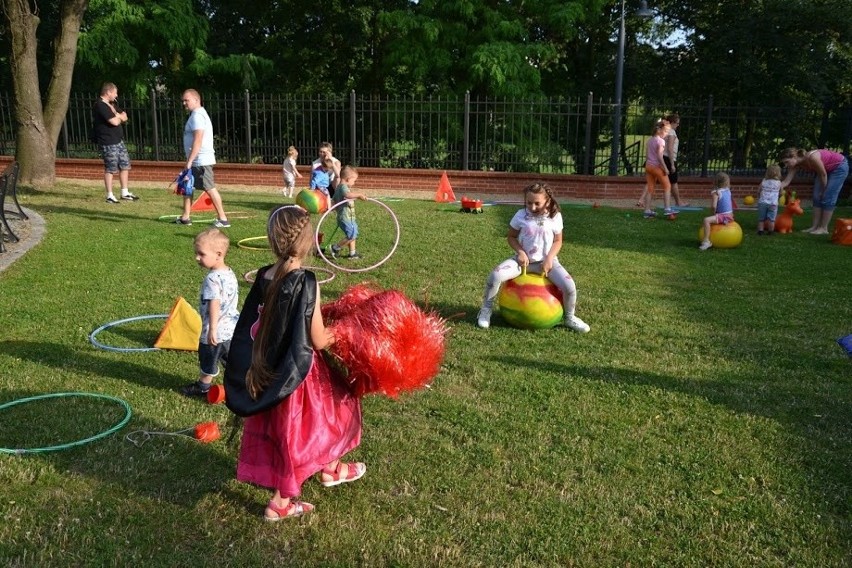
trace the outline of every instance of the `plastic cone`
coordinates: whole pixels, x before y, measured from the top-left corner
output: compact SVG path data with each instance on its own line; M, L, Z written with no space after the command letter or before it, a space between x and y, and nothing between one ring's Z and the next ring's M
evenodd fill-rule
M435 196L435 201L441 203L455 202L456 198L447 176L446 172L443 172Z
M215 209L213 205L212 200L206 191L205 192L201 192L201 194L191 206L191 211L195 212L204 211L210 211Z
M200 337L202 324L200 314L182 297L178 297L173 306L164 325L154 343L154 348L193 351L197 351Z

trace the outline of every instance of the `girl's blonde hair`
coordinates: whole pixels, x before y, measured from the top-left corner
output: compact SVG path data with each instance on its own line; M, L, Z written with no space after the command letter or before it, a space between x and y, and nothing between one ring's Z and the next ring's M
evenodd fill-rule
M781 180L781 170L780 166L776 164L768 165L765 175L765 179Z
M541 182L537 182L526 187L523 191L525 198L527 194L539 194L544 193L547 199L546 206L549 218L552 218L561 210L559 205L553 196L552 190L548 184Z
M259 318L259 324L252 348L252 362L247 374L246 382L249 393L255 400L272 381L274 373L267 363L266 356L270 339L273 334L280 290L284 279L290 271L289 267L294 259L303 260L310 254L313 248L313 231L308 212L297 205L278 207L270 215L268 222L268 239L273 252L280 262L276 272L268 284L263 303L264 308Z
M724 188L728 188L730 185L730 178L728 174L724 172L717 172L715 176L714 183L714 188L719 189Z
M287 152L288 156L292 156L297 153L297 151L296 147L291 145L291 146L288 147Z
M665 127L669 126L669 121L663 118L655 122L652 132L652 134L656 134L659 130L663 130L666 128Z

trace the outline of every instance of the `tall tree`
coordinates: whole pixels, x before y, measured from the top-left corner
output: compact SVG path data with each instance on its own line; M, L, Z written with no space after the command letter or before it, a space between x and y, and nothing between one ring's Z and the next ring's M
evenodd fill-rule
M37 4L28 0L0 0L10 35L11 54L10 59L15 105L15 115L17 126L16 140L17 144L16 158L20 164L20 180L22 184L43 187L51 186L55 180L55 159L56 145L67 110L77 48L77 41L83 16L88 6L88 0L59 0L59 24L53 42L53 66L43 104L39 78L37 29L40 22Z

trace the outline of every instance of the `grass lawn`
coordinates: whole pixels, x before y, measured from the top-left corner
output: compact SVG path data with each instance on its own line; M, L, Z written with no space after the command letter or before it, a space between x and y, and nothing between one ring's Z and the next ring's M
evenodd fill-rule
M302 497L318 507L309 517L272 524L260 520L269 491L235 482L236 445L227 443L229 411L180 396L176 389L197 377L196 353L170 352L119 353L92 348L87 335L107 321L166 312L179 294L195 305L203 273L192 256L193 237L207 225L177 226L157 219L178 212L178 199L161 187L134 187L140 202L105 205L100 185L59 184L51 191L25 195L23 201L47 220L44 242L0 275L0 403L47 393L98 392L128 401L133 417L119 433L62 451L0 456L0 566L793 566L848 566L852 561L852 363L835 340L852 332L851 250L803 233L756 237L756 212L738 212L746 241L738 249L698 252L697 227L704 212L683 212L676 221L644 220L634 209L564 207L567 240L560 257L579 285L578 315L593 327L585 336L561 328L532 332L509 328L496 313L489 331L476 328L475 319L486 274L510 253L504 234L517 205L487 207L482 215L460 214L456 206L416 200L389 201L403 228L398 251L382 267L364 274L339 274L321 290L328 300L363 279L399 290L448 318L450 332L444 368L429 389L394 400L365 397L363 443L352 456L369 464L362 481L329 489L309 480ZM0 448L51 446L92 436L119 422L126 411L112 400L63 396L0 410ZM270 252L237 248L237 240L265 234L266 213L281 200L273 190L223 192L232 218L230 264L239 275L271 261ZM360 251L369 263L389 250L391 225L375 204L362 204ZM98 337L110 345L149 346L163 322L154 318L115 328ZM181 436L124 437L135 431L173 433L210 420L220 423L224 438L209 445ZM808 213L795 221L800 229L811 221ZM852 216L848 205L837 216Z

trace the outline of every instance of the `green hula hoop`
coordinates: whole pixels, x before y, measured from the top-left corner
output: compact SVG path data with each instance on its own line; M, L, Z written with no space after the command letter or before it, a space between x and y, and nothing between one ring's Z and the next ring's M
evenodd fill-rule
M77 392L63 392L29 397L11 401L0 405L0 411L21 404L49 398L74 397L81 397L100 398L116 402L123 406L126 412L122 420L107 430L93 436L77 441L51 446L36 448L0 448L0 453L20 455L30 453L42 453L63 450L89 443L108 436L124 427L130 420L132 413L130 405L122 399L97 393Z
M271 250L271 246L254 246L246 244L258 241L267 241L267 236L260 236L256 237L251 237L245 238L241 240L237 243L240 248L251 250L255 250L264 251Z

